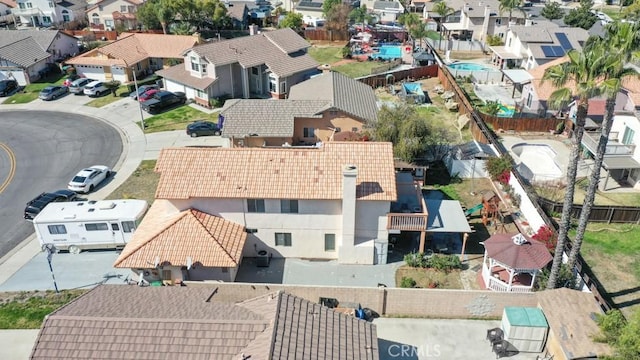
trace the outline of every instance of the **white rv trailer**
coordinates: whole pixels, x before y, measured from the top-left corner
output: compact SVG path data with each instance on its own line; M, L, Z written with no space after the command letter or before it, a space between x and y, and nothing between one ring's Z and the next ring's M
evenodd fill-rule
M52 244L58 249L63 250L76 254L85 249L103 249L123 247L131 238L147 209L147 202L143 200L111 200L53 203L49 204L34 218L33 222L36 234L41 246Z

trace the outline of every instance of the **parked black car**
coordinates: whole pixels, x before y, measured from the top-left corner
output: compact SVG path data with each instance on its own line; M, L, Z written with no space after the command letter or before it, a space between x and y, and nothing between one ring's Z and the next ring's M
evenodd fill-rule
M213 135L217 136L221 134L221 130L218 125L212 122L206 121L195 121L187 126L186 132L189 136L193 137L202 136Z
M168 91L159 91L149 100L142 102L141 105L143 110L151 114L157 113L161 110L177 104L186 104L186 97L185 93L181 92L177 92L173 93Z
M32 200L28 202L24 212L24 218L28 220L33 220L37 214L43 210L45 206L52 202L64 202L73 201L77 199L77 194L73 191L64 189L49 193L42 193Z
M0 83L0 96L3 96L1 97L7 96L16 89L17 89L18 85L16 81L14 80L1 80Z

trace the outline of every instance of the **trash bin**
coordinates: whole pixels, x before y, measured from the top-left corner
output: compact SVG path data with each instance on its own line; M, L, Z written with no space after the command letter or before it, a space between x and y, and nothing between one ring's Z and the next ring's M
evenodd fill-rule
M156 80L156 84L159 88L163 88L164 87L163 84L163 79L158 79L160 80Z
M263 250L260 250L258 253L257 260L256 258L256 263L258 267L268 267L269 265L269 257L267 251Z

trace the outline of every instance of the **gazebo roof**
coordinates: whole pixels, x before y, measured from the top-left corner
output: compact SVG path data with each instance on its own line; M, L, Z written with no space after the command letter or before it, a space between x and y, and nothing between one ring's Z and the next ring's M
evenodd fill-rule
M543 243L525 237L526 241L520 245L514 242L513 237L520 234L514 233L509 234L494 234L483 243L487 252L487 256L513 269L526 270L535 270L540 269L547 265L552 259L550 252Z

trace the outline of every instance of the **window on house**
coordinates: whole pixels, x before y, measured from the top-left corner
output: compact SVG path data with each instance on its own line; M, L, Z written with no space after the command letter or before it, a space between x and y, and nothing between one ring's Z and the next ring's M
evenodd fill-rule
M51 17L49 16L43 16L42 18L42 22L46 24L50 24L52 21Z
M194 71L199 72L200 70L200 65L198 59L194 57L192 57L190 58L191 62L191 70Z
M533 97L531 93L529 93L527 97L526 106L529 108L531 108L532 103L532 99Z
M65 225L48 225L48 229L50 234L54 235L61 234L67 234L66 228Z
M495 21L496 26L497 25L501 25L502 24L502 20L501 18L497 18Z
M119 223L113 223L111 224L112 230L113 231L119 231L120 229L119 225L117 224Z
M252 67L251 70L252 74L257 76L258 74L259 76L259 69L256 67Z
M200 65L202 66L202 73L205 74L207 73L207 65L205 64Z
M303 137L306 138L311 138L315 137L315 133L314 128L306 128L306 126L303 130Z
M198 89L197 92L196 96L199 98L204 99L208 99L207 93L205 91Z
M120 12L122 13L126 13L127 11L127 6L125 5L121 5L120 8Z
M291 233L275 233L275 245L278 246L283 246L290 247L292 246L292 242Z
M50 8L54 8L54 4L53 1L49 1L48 3Z
M131 13L135 13L136 11L135 12L135 7L133 6L127 6L127 12Z
M634 134L635 136L635 131L629 128L630 127L625 127L625 130L623 136L622 143L626 145L629 145L633 144Z
M99 15L94 13L93 15L92 13L92 22L95 26L96 25L100 24L100 20Z
M25 9L25 3L20 3L18 4L20 9Z
M286 87L286 82L281 82L280 85L280 93L285 94L287 92Z
M135 230L135 226L136 226L134 221L124 221L120 224L122 224L123 232L128 233L134 232L132 231Z
M247 208L249 213L264 213L265 211L265 204L264 199L247 199Z
M70 22L70 16L67 14L62 14L63 22Z
M281 213L298 213L298 200L281 200Z
M108 225L105 223L86 223L85 226L86 231L101 231L108 230Z
M324 237L324 247L325 251L335 251L335 234L325 234Z
M27 8L30 9L33 7L31 2L27 2L26 5Z

